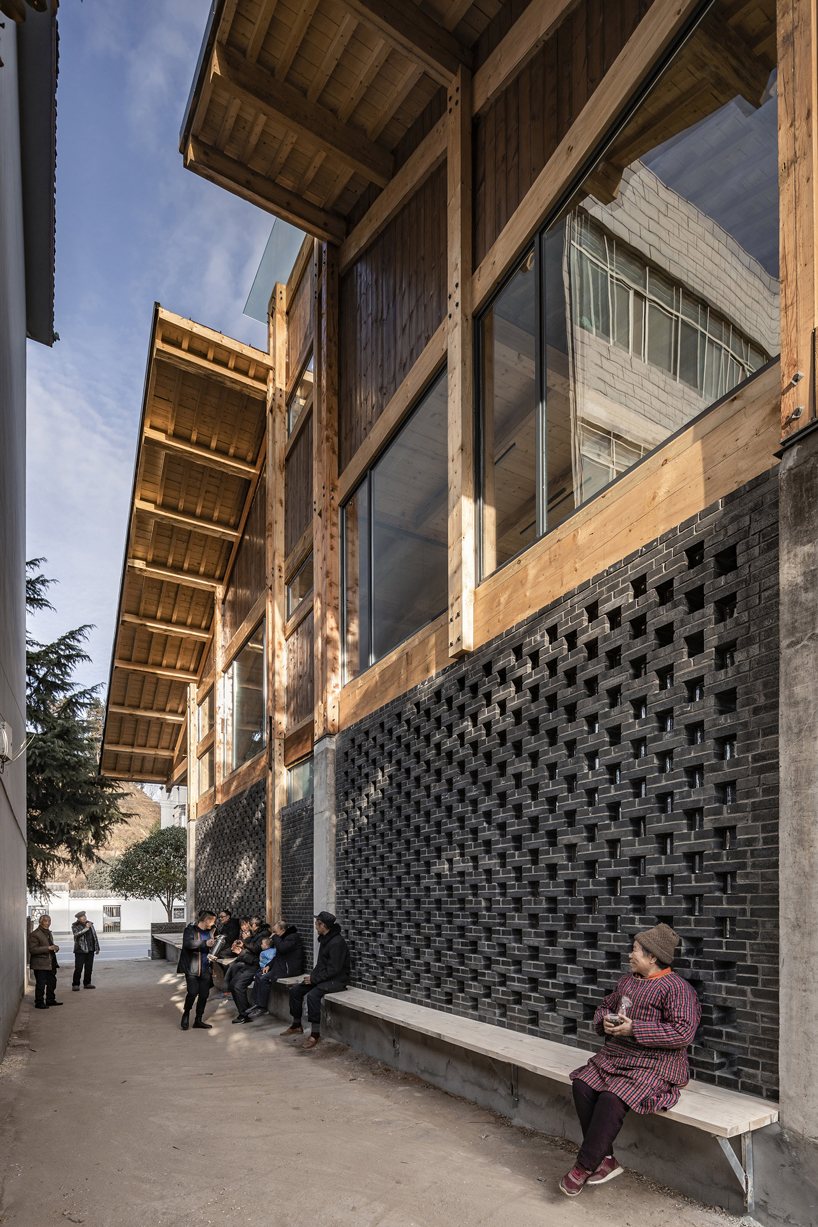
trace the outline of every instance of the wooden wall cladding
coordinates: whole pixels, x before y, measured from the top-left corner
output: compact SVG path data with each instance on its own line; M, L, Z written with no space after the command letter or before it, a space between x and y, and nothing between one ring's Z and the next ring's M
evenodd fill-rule
M287 322L287 385L298 373L296 368L308 335L312 331L313 323L315 288L315 275L314 260L310 259L299 284L295 291L288 311Z
M224 642L228 643L264 590L265 574L265 544L266 484L262 474L254 496L225 596L223 614Z
M513 213L651 5L651 0L581 0L506 90L479 116L474 128L474 265L481 263ZM481 42L481 52L486 53L493 41L499 42L525 5L508 5L504 8Z
M286 461L285 492L285 553L290 554L311 522L313 513L313 415L311 410L308 419L302 426Z
M312 715L314 707L314 685L313 614L311 611L297 628L287 641L286 725L289 730Z
M446 170L445 163L423 184L397 216L340 281L340 332L339 471L343 470L444 318L446 295Z

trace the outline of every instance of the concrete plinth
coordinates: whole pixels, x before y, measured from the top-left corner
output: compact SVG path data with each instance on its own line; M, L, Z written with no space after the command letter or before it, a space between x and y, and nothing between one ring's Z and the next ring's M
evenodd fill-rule
M336 811L335 768L336 736L325 736L315 744L313 761L314 779L314 820L313 865L314 869L313 890L313 909L315 915L322 910L335 911L336 887ZM317 958L317 938L316 934L315 949Z

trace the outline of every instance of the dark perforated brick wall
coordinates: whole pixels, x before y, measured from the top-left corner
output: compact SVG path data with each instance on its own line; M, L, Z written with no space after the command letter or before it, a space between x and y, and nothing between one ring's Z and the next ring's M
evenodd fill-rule
M703 1004L703 1024L690 1055L695 1076L750 1093L777 1094L777 477L773 471L642 549L476 652L343 733L338 741L338 911L352 947L354 983L362 987L570 1044L599 1046L590 1024L595 1007L625 969L632 934L663 919L684 936L677 969L696 986Z
M311 950L313 925L313 798L308 798L281 809L281 870L282 916L288 923L296 925L305 941L305 947Z
M196 858L195 891L197 908L208 907L217 911L224 906L241 915L258 914L266 916L266 807L265 784L263 780L196 819Z

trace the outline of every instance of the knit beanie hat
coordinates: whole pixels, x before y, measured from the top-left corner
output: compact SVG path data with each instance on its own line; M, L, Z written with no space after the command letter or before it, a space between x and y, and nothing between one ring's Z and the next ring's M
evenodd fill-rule
M654 956L661 962L670 965L673 960L676 948L680 942L680 938L678 934L663 922L651 929L635 934L635 939L646 952Z

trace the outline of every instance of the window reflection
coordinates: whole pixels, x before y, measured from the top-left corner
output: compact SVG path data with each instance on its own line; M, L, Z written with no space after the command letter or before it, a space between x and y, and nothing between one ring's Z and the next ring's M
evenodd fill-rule
M226 702L229 732L228 740L230 749L230 769L234 770L257 755L266 745L264 643L264 629L261 623L237 656L225 677Z
M214 752L212 748L198 759L198 788L200 796L214 786Z
M209 734L213 727L214 721L215 699L214 689L212 687L206 697L198 707L197 716L197 738L200 742Z
M313 556L312 551L287 586L287 618L291 617L302 603L311 593L313 589Z
M778 178L774 8L761 4L746 31L740 15L727 27L719 3L666 71L574 199L572 210L544 233L482 320L482 548L481 571L485 576L575 510L684 425L751 375L779 352Z
M446 609L448 565L447 524L447 384L445 374L440 377L344 507L344 594L346 678L352 678Z
M304 369L288 402L287 409L288 433L292 433L306 408L311 402L314 384L314 362L313 355L310 355L309 361Z
M313 758L309 758L289 768L287 774L287 805L312 796L314 791L313 780Z

